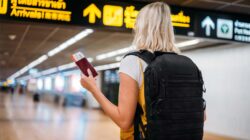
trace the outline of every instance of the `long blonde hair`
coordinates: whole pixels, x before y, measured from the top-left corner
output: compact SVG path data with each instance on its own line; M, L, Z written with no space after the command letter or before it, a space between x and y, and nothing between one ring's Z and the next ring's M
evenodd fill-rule
M175 40L173 28L171 20L171 14L169 6L165 3L161 2L156 2L147 5L141 9L137 17L134 30L135 32L133 43L137 50L147 50L152 52L156 51L173 52L179 52L178 48L176 48L174 44Z

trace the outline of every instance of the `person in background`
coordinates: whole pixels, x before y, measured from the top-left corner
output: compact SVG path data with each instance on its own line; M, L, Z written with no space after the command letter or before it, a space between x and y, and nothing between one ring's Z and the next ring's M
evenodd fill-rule
M10 86L10 92L13 96L14 92L14 86Z

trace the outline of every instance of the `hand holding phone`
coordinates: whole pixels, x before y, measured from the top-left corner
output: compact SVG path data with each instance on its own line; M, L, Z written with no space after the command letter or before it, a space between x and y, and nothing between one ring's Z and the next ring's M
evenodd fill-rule
M80 69L84 75L89 76L88 72L87 71L89 68L92 74L94 78L95 77L98 75L98 74L94 68L88 61L86 57L80 52L78 52L74 54L73 53L72 58L73 60Z

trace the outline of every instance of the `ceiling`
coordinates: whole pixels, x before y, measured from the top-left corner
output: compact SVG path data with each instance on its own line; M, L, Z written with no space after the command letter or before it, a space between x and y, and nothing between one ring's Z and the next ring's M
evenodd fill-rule
M84 27L68 26L62 26L43 24L37 24L6 22L2 22L0 25L0 79L4 79L8 77L28 64L34 60L45 54L51 50L80 32L85 29ZM79 51L83 52L88 57L96 58L97 55L115 50L122 48L129 47L131 44L133 37L132 33L112 32L95 30L94 33L79 41L63 51L50 58L41 64L36 67L39 70L43 70L54 67L69 63L71 62L71 54ZM191 46L196 48L199 47L204 47L210 45L217 45L222 42L205 41L196 46ZM115 58L111 58L100 61L94 61L93 64L96 65L106 64L110 63L115 62ZM187 37L182 37L176 36L176 43L192 39ZM14 35L17 37L13 40L10 39L9 35Z
M67 26L52 24L31 23L25 22L26 23L7 21L1 21L0 24L0 80L5 79L31 62L67 40L86 28L83 27L75 26ZM50 58L41 64L37 66L38 70L43 70L71 62L70 58L71 54L78 51L82 51L86 56L95 58L96 55L118 49L130 46L133 38L132 33L114 32L95 30L94 33L72 45L72 46ZM207 9L212 9L230 12L237 12L246 14L250 14L250 0L163 0L170 4ZM196 46L191 46L194 48L216 46L226 43L224 42L218 42L206 40ZM111 58L101 61L94 61L93 64L96 65L105 64L115 62L115 58ZM176 36L177 43L183 41L192 39L192 38ZM15 39L11 41L11 35L16 35ZM148 1L146 0L137 0L140 1ZM154 0L147 0L152 1Z

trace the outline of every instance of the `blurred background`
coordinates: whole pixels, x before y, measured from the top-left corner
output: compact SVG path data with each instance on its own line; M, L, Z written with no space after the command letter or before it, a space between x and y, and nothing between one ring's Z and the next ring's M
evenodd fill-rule
M126 53L130 51L133 38L132 28L139 10L144 6L155 0L133 0L127 1L109 0L105 1L89 0L82 1L78 0L0 0L0 140L32 140L36 139L43 140L47 139L80 140L119 140L119 128L104 114L99 105L89 92L81 87L79 82L81 73L71 59L72 53L83 52L86 57L95 67L98 72L97 84L102 90L107 98L116 105L118 101L118 91L119 81L118 72L120 61ZM176 46L180 48L182 54L190 57L202 70L207 92L203 94L207 104L207 120L205 124L205 133L204 140L250 140L250 113L249 109L250 103L250 96L249 92L250 82L250 0L163 0L171 6L171 15L176 37Z

